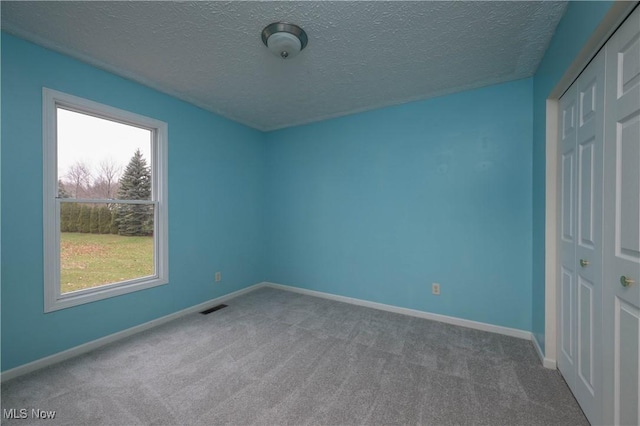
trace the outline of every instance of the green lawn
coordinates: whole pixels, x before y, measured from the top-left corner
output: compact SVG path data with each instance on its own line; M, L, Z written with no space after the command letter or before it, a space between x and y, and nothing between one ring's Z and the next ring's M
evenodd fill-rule
M81 233L66 233L61 233L61 289L62 293L99 286L105 284L118 282L154 274L153 253L153 237L128 237L116 235L108 235Z

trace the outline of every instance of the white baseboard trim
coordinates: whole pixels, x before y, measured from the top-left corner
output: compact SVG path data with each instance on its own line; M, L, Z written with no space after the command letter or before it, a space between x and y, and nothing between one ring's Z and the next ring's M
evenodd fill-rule
M537 340L533 334L531 339L538 355L544 367L550 369L557 369L556 360L554 359L545 357L541 348Z
M534 346L544 366L551 369L556 369L556 360L545 358L538 343L531 333L527 331L438 314L374 302L312 290L268 282L262 282L256 284L173 313L95 340L5 371L0 373L0 383L7 381L93 350L105 345L141 332L168 322L183 316L200 311L212 305L221 303L263 287L268 287L337 301L370 308L407 315L450 324L509 336L533 341Z
M531 332L523 330L500 326L454 317L390 305L337 295L285 285L267 282L265 286L288 291L309 295L356 305L422 318L451 324L474 329L501 334L522 339L531 340L532 336Z
M100 347L124 338L160 325L189 314L194 313L252 291L264 286L266 284L262 282L207 301L162 317L147 322L106 336L80 345L46 357L42 358L0 373L0 383L4 382L79 355L83 354Z

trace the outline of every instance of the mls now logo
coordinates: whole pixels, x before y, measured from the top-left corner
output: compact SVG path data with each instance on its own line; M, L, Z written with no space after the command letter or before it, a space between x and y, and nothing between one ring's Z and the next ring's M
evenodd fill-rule
M26 409L17 409L13 408L11 409L3 409L3 417L6 419L24 419L28 418L28 410Z
M9 409L3 409L3 418L8 419L25 419L29 418L36 419L54 419L57 411L50 411L38 409L33 408L29 413L29 410L24 408L20 409L14 408Z

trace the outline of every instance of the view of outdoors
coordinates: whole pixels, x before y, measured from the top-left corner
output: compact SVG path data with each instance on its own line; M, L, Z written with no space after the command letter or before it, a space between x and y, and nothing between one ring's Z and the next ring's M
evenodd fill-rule
M65 293L152 275L154 274L154 205L145 201L151 200L151 131L64 109L57 108L57 121L58 196L60 200L60 275L61 293ZM122 200L135 200L144 202L136 204L120 202Z

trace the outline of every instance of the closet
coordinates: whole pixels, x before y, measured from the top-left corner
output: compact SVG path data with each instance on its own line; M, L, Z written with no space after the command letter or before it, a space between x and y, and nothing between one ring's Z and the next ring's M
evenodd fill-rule
M559 255L558 300L558 367L591 424L640 425L640 287L637 283L640 279L640 9L636 8L560 99L558 123L559 161L559 222L558 249Z

